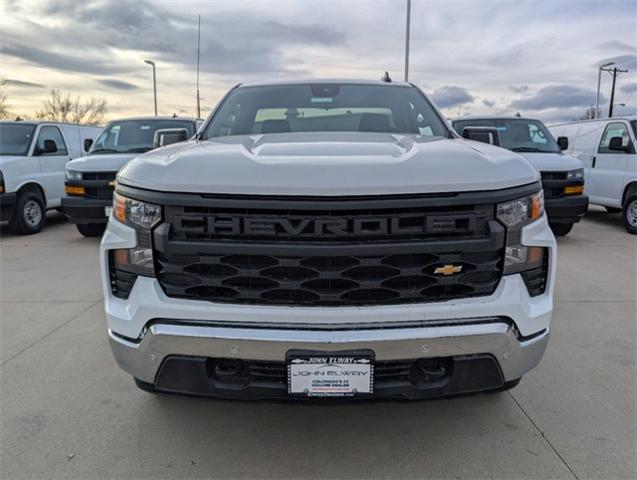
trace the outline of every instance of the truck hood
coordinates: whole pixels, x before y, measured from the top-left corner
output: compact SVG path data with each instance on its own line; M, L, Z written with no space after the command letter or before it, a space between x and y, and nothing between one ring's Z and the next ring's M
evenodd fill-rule
M160 191L232 194L262 194L330 196L443 192L499 189L526 184L539 180L539 175L533 166L516 153L486 144L458 139L449 139L376 133L342 132L314 132L222 137L204 141L193 140L150 151L128 163L119 173L118 182L130 186Z
M117 172L125 163L141 154L137 153L123 153L121 154L100 154L84 156L67 162L66 169L70 170L86 172Z
M571 156L558 153L523 152L519 154L523 156L540 171L566 171L584 167L581 161Z

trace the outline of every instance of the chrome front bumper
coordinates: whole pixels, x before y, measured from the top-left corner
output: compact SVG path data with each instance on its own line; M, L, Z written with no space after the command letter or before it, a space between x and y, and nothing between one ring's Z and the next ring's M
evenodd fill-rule
M139 380L153 384L164 358L174 355L220 358L233 358L245 360L285 361L287 352L292 349L303 349L321 351L336 351L370 349L374 351L376 360L401 360L479 354L490 354L497 360L506 382L517 379L538 364L546 348L549 336L548 328L528 338L520 337L512 323L499 318L476 318L453 322L403 322L400 327L379 328L375 326L349 329L323 329L314 327L310 329L288 328L282 325L265 328L208 324L197 322L180 324L157 321L151 323L140 339L133 340L124 338L109 330L111 348L120 367Z

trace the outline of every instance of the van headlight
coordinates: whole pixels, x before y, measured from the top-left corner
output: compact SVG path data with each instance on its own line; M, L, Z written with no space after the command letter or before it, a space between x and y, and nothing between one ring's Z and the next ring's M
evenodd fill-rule
M68 168L65 172L66 179L70 181L80 181L83 179L82 172L78 171L68 170Z
M583 168L579 168L577 169L571 170L567 172L567 180L572 181L583 180L584 178L584 170Z
M146 276L154 276L154 266L151 235L153 229L161 220L162 207L137 200L115 193L113 199L113 218L137 230L137 246L127 249L117 249L112 251L115 269Z
M504 274L512 274L540 267L546 254L544 247L526 246L521 244L522 227L542 217L544 213L544 202L543 191L542 190L532 195L511 201L501 203L497 205L496 218L507 227L504 270Z

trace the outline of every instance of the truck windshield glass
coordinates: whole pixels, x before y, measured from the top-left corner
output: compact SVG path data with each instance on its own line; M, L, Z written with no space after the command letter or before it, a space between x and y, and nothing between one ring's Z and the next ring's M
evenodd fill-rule
M412 87L353 84L294 84L237 88L228 95L203 133L202 138L242 135L299 132L377 132L431 136L448 136L448 130L441 119L427 100L417 89Z
M121 153L140 153L148 151L153 148L153 140L155 132L160 129L179 128L187 128L189 137L194 134L194 125L192 121L163 119L164 120L135 120L117 121L109 123L97 138L90 151L90 154Z
M507 149L518 152L534 152L559 153L560 149L555 140L543 123L534 120L518 119L474 119L470 120L462 120L454 121L453 125L456 131L461 135L465 127L475 126L488 127L494 127L498 130L500 137L500 146Z
M27 155L34 135L35 125L31 124L3 123L0 123L0 155L6 155L25 156Z

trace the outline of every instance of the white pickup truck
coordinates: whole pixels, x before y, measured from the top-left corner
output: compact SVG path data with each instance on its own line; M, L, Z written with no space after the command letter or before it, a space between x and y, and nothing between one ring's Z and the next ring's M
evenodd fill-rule
M193 139L148 152L130 161L118 174L113 208L100 248L103 294L111 346L117 362L145 390L236 398L381 397L421 398L511 388L539 362L548 343L556 262L556 242L547 222L539 173L526 159L505 149L459 137L420 89L408 83L383 81L315 81L241 85L231 90Z
M83 155L86 147L101 131L100 127L48 122L12 121L1 121L0 126L0 220L8 220L13 230L20 234L31 234L39 232L46 223L46 210L62 207L61 202L64 193L65 166L68 161Z

